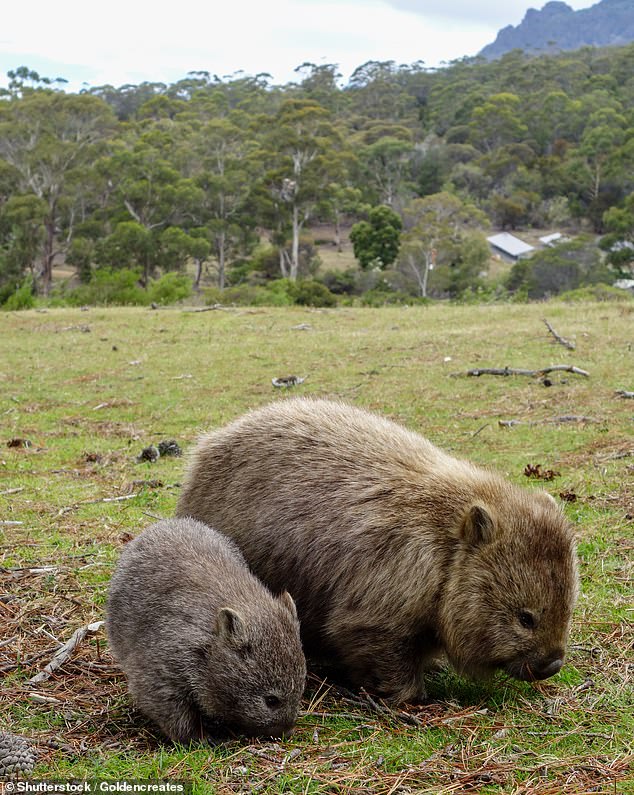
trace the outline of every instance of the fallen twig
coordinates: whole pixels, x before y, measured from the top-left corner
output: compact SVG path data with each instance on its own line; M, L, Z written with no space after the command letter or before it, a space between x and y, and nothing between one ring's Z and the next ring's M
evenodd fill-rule
M69 506L64 507L59 510L57 516L61 516L73 510L77 509L81 506L86 505L117 502L129 500L139 496L138 492L130 494L114 497L110 497L93 500L82 501Z
M596 423L601 421L600 419L582 415L565 415L561 416L548 418L542 420L524 421L515 419L507 420L498 420L498 427L511 428L520 425L527 425L531 426L544 424L587 423Z
M228 307L218 303L210 306L201 307L186 309L183 311L195 313L212 311L219 310L227 310L232 308Z
M546 318L544 318L543 321L551 334L557 342L565 347L570 350L575 350L577 345L573 342L559 335Z
M531 377L542 376L555 371L561 371L573 373L585 377L589 377L589 372L572 365L558 364L560 365L553 365L536 370L532 370L520 368L511 368L507 366L503 368L477 368L467 371L467 376L495 375L504 376L519 375Z
M37 703L48 704L60 704L63 702L61 700L51 696L45 696L41 694L35 693L29 693L29 698L33 701Z
M294 375L289 376L285 376L274 378L272 380L272 385L277 388L288 388L296 385L301 384L305 381L307 377L302 377Z
M629 399L634 399L634 391L629 391L622 389L620 389L615 391L616 395L622 398Z
M47 680L51 675L69 659L77 645L90 633L98 631L103 625L105 621L98 621L76 630L70 638L56 653L52 659L43 670L28 680L27 684L37 684Z
M546 422L551 422L556 424L565 423L586 423L599 422L599 420L588 416L580 415L565 415L556 417L546 420Z
M424 723L415 716L403 711L397 711L390 708L382 699L379 704L365 689L360 689L360 699L355 699L356 703L367 704L377 714L392 718L398 722L404 723L410 725L420 726Z

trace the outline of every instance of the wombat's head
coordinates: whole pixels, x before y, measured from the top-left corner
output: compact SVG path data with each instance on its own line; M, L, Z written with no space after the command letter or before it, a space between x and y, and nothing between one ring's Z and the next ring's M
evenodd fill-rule
M490 502L475 502L468 507L458 529L458 549L446 587L441 620L447 654L456 668L471 676L486 676L498 668L521 680L545 679L557 673L563 664L571 617L578 593L578 578L575 545L572 530L553 499L545 493L532 493L511 489L499 506Z
M294 602L287 592L280 596L264 601L261 608L251 605L246 612L224 606L218 611L212 644L202 652L204 661L201 700L201 708L220 717L227 726L246 735L279 736L290 731L295 723L305 684L306 666L299 633L299 624Z

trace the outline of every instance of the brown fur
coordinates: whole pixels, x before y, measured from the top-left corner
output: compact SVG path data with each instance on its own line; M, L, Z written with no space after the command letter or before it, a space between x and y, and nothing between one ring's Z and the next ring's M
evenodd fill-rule
M194 515L235 538L251 568L274 591L288 590L296 600L306 650L340 664L352 681L400 701L426 697L422 671L442 652L459 671L478 678L500 668L519 679L546 678L561 667L577 588L575 544L569 525L549 494L518 488L500 476L448 455L424 438L385 419L338 402L296 399L274 403L201 438L191 459L177 509L178 515Z
M236 731L250 735L278 735L290 729L296 718L306 673L295 606L287 592L276 599L250 572L233 542L203 524L189 519L163 520L145 530L124 548L110 585L107 608L107 630L111 649L127 676L130 690L140 710L154 720L171 739L185 743L228 731Z

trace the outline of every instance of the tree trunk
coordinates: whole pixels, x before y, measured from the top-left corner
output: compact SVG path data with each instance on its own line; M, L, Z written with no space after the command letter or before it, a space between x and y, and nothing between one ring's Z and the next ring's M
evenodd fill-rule
M421 294L423 298L427 298L427 287L429 272L433 266L432 260L432 256L431 252L425 252L425 268L422 285Z
M295 282L297 279L299 267L299 239L301 227L299 220L299 211L297 206L294 202L293 206L292 227L292 247L291 252L290 279Z
M422 275L415 258L411 253L408 257L410 268L418 284L420 297L426 297L426 272Z
M50 291L52 283L52 273L53 263L56 253L54 250L55 234L55 215L54 209L45 221L45 237L42 264L41 279L42 293L47 296Z
M194 261L196 269L196 273L194 281L193 288L195 292L200 292L200 282L202 277L203 259L201 258L194 258Z
M280 271L283 278L288 278L289 274L287 264L287 257L286 252L283 246L279 248L280 266Z
M223 229L216 237L216 241L218 264L218 285L221 292L224 288L225 284L226 243L226 233Z
M335 237L334 242L339 253L343 252L342 251L341 234L341 214L337 211L335 211Z

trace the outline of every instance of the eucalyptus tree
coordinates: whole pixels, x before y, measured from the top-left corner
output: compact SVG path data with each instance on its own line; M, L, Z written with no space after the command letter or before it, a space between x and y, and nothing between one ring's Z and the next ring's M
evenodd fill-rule
M403 211L404 226L398 264L401 271L414 279L420 296L427 297L429 293L429 280L433 274L435 283L434 289L439 292L447 292L455 295L474 283L479 272L485 268L489 258L489 248L482 232L489 224L486 215L474 206L447 192L442 192L413 200Z
M521 111L521 99L517 94L509 92L501 92L491 96L481 105L475 107L471 113L470 130L470 141L479 149L488 154L499 147L522 141L527 132L527 127L522 118Z
M255 242L254 228L255 220L248 204L256 174L260 167L255 154L258 146L248 128L248 116L240 111L230 111L224 116L199 117L191 122L191 129L185 145L186 172L193 179L200 192L201 199L194 212L198 225L199 235L208 239L217 264L218 285L221 290L225 285L227 267L232 257L248 252Z
M359 155L366 177L365 186L366 198L375 203L382 204L399 209L414 192L412 182L412 166L416 150L413 143L398 137L387 135L366 146L360 151Z
M310 100L286 100L269 122L262 140L260 157L268 165L260 186L260 211L268 220L268 225L282 232L288 227L291 239L289 252L278 238L281 273L293 280L298 277L300 236L306 224L314 218L320 205L330 194L345 167L346 156L342 138L327 109Z
M297 87L287 86L288 90L302 98L312 100L336 115L341 115L347 106L349 97L341 89L339 85L342 77L337 64L323 64L317 65L311 62L305 62L295 68L294 72L302 79Z
M101 264L115 267L134 266L142 270L141 282L147 284L156 267L160 266L167 270L181 268L190 250L199 249L196 237L167 231L177 227L186 233L187 229L197 225L197 209L203 201L203 191L192 178L184 176L178 167L177 153L180 133L172 122L132 128L127 137L118 141L111 154L99 163L98 168L107 181L110 189L107 220L110 231L99 244L98 259Z
M65 240L59 241L57 237L63 223L63 216L66 211L67 188L72 177L89 171L99 150L99 145L114 129L115 119L109 107L100 99L86 95L67 94L47 89L28 90L0 104L0 157L11 166L16 177L16 191L25 196L32 195L46 204L47 211L41 221L43 229L40 267L37 276L38 287L46 294L50 289L54 259L70 242L72 234L67 235Z
M45 201L32 194L10 196L3 204L0 210L0 305L13 292L18 288L27 272L33 285L38 275L38 263L44 241L45 223L48 207Z

